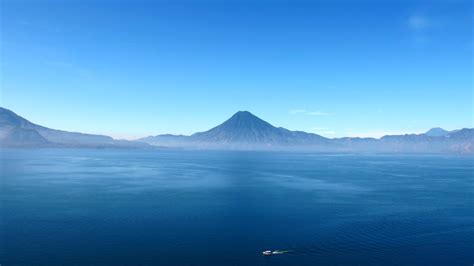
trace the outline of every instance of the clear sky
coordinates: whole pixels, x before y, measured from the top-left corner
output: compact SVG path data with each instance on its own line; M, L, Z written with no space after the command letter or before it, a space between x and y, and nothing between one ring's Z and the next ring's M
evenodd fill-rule
M206 130L220 123L239 110L247 110L277 126L317 133L328 137L351 136L378 136L391 133L420 132L436 126L451 129L473 126L473 7L471 1L251 1L162 1L158 3L131 1L17 1L5 0L0 2L1 28L1 84L0 105L10 109L33 122L56 129L105 134L121 138L132 138L165 133L189 134Z

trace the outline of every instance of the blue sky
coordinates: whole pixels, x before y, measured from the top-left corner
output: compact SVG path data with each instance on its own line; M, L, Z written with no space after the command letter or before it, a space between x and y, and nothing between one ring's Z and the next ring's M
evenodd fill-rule
M277 126L317 133L328 137L351 136L379 136L385 134L424 131L435 126L451 129L473 126L473 9L471 1L239 1L163 1L158 3L131 1L8 1L1 1L0 104L36 123L58 129L111 135L120 138L133 138L164 133L188 134L209 129L225 120L238 110L248 110Z

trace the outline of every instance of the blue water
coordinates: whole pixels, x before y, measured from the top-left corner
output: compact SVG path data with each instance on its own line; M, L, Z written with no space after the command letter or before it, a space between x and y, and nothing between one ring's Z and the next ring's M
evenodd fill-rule
M474 261L474 157L452 156L422 156L306 154L254 152L106 150L41 150L1 150L0 155L1 162L0 229L0 265L7 265L296 265L472 265ZM268 249L292 250L292 252L263 258L261 252Z

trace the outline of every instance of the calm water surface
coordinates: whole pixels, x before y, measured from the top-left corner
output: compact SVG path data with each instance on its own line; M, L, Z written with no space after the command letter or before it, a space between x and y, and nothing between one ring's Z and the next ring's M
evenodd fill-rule
M0 150L0 265L7 265L296 265L474 265L474 157L450 156L425 156L343 155L248 152L103 150ZM260 253L267 249L293 250L286 254L264 257Z

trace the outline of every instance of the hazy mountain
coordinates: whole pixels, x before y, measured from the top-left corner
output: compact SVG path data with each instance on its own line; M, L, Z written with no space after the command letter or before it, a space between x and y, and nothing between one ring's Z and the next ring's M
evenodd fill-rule
M240 111L223 123L207 131L196 133L190 136L176 135L161 135L145 138L138 140L154 145L173 147L235 149L272 149L347 152L375 152L426 153L455 152L473 153L473 129L464 129L456 131L446 131L440 128L435 128L424 134L388 135L379 139L373 138L340 138L330 139L314 134L298 131L291 131L280 127L276 127L246 111Z
M470 140L472 141L474 137L474 129L464 128L459 130L454 130L445 136L447 138L457 140Z
M422 134L388 135L379 139L373 138L341 138L329 139L316 134L299 131L293 131L280 127L276 127L246 111L240 111L221 124L207 131L196 133L190 136L168 134L146 137L136 141L116 140L108 136L78 133L51 129L33 123L4 108L0 108L0 146L5 147L118 147L144 148L154 146L206 149L282 150L314 151L327 152L348 152L419 153L474 153L474 129L465 128L458 130L449 131L439 128L434 128Z
M436 127L429 130L425 133L424 134L428 136L436 137L445 136L449 134L450 132L439 127Z
M35 124L21 117L10 110L0 107L0 146L23 146L27 147L34 146L42 147L46 146L59 147L144 147L149 145L140 144L135 142L120 140L115 140L109 136L99 135L87 134L57 130L52 129Z
M383 150L397 152L434 152L432 153L446 152L474 153L474 129L465 128L465 129L451 131L441 135L441 131L435 129L435 134L413 134L397 135L385 136L380 139L383 149Z
M277 128L265 121L246 111L239 111L230 118L221 124L207 131L193 134L190 138L195 142L208 145L228 145L250 147L254 146L271 147L293 146L312 145L329 144L328 140L321 136L314 134L298 131L291 131L284 128Z
M15 127L8 130L2 131L2 138L0 138L0 144L8 144L8 146L26 147L31 146L48 146L50 143L42 136L35 130L31 129L26 129L18 127Z
M142 142L147 143L151 145L157 146L172 147L184 147L188 145L189 141L190 141L189 136L181 135L163 134L161 135L151 136L139 139L137 142Z
M263 120L246 111L239 111L223 123L207 131L196 133L191 136L194 140L205 142L225 144L226 143L267 143L275 142L282 139L283 135L280 130Z
M259 118L247 111L239 111L230 118L221 124L207 131L196 133L190 136L174 135L161 135L145 138L138 140L157 145L180 147L211 148L250 149L279 149L291 147L294 148L301 148L318 147L324 150L335 145L325 138L319 135L298 131L291 131L284 128L278 128Z

